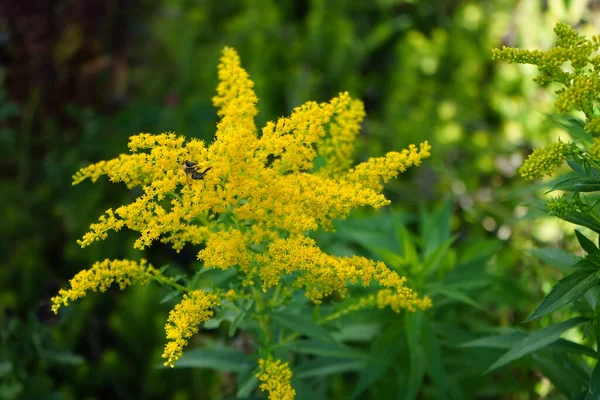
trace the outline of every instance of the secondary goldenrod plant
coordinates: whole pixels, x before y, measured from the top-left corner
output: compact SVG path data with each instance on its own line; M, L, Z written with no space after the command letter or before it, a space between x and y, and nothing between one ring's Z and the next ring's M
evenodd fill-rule
M279 347L302 334L322 337L329 334L320 326L354 310L370 307L389 307L395 311L425 309L431 305L429 297L420 297L405 285L406 279L384 264L361 257L338 257L324 253L308 235L312 231L331 228L333 219L346 217L352 209L361 206L382 207L390 203L382 194L383 184L430 155L430 147L427 142L352 166L353 144L365 114L362 103L343 93L326 103L309 102L295 109L291 115L266 124L259 135L255 123L258 99L253 90L253 84L233 49L225 48L219 67L219 84L213 101L221 118L212 144L167 133L156 135L142 133L131 137L129 143L130 153L83 168L74 177L74 184L106 175L114 182L124 182L130 189L141 187L143 194L130 204L107 210L78 243L83 247L106 238L109 232L127 228L140 233L133 247L143 250L159 239L179 251L186 245L199 246L198 259L203 263L196 276L209 269L235 271L233 280L199 287L197 278L182 282L168 276L145 261L103 260L73 277L70 289L63 289L52 299L54 312L91 291L104 291L115 282L122 289L130 285L157 281L182 294L182 300L170 312L166 326L165 365L173 366L182 356L184 348L203 322L233 310L237 312L233 329L244 319L256 322L247 325L258 351L256 376L271 399L291 399L296 395L291 383L292 372L287 359L289 352ZM314 322L309 318L297 316L299 324L281 314L299 290L316 305L333 294L344 298L352 285L368 286L373 283L381 288L358 299L344 309L335 310Z
M549 214L589 229L595 236L600 233L600 218L598 196L600 189L600 111L598 107L600 100L600 37L596 36L589 39L579 34L566 24L558 23L554 29L557 39L556 45L547 51L517 49L504 47L493 51L494 58L512 62L536 65L540 74L534 80L540 84L558 83L562 87L557 90L556 110L563 113L575 110L583 112L586 121L572 120L568 131L576 140L570 143L560 142L533 151L520 170L521 175L527 179L538 179L555 174L556 168L566 160L573 171L566 178L562 177L551 187L551 191L562 191L562 195L547 201L546 207ZM498 368L526 355L531 355L532 364L551 380L556 387L571 398L590 399L600 398L600 366L598 351L600 347L600 293L598 286L600 282L600 250L596 244L577 230L576 235L586 255L579 258L556 249L538 249L537 254L547 261L573 271L570 275L560 280L526 322L545 316L569 304L575 305L575 311L565 312L572 318L562 322L551 324L536 332L526 334L521 331L510 336L485 338L465 344L465 346L506 348L507 352L490 367L488 371ZM559 338L565 331L584 323L584 336L583 345ZM582 354L593 359L593 365L582 358Z

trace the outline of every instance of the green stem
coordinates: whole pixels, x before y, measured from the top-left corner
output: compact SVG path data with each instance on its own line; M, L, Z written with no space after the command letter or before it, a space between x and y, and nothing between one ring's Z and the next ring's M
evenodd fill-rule
M188 292L189 290L188 288L182 285L177 283L171 278L162 275L154 276L154 280L161 283L164 283L176 289L181 292Z
M264 302L261 293L257 288L253 286L252 291L256 306L257 316L260 325L265 335L267 342L271 340L271 335L269 327L269 323L268 316L264 314L265 308Z

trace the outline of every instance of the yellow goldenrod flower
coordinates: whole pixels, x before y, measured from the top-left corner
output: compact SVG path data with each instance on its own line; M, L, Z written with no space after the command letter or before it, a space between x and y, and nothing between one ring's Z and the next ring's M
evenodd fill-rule
M384 287L393 289L396 297L394 301L389 303L394 305L397 311L400 307L413 310L415 307L426 308L430 302L427 298L419 299L415 293L404 285L406 278L389 269L382 263L369 260L363 257L338 257L327 254L321 251L312 239L305 237L295 237L286 239L277 239L270 244L267 252L256 256L260 268L258 273L261 279L264 292L270 287L278 285L281 277L296 272L300 273L296 282L296 286L305 288L307 297L315 303L320 303L323 298L337 291L343 298L346 293L348 283L367 286L373 281Z
M187 344L187 340L200 330L198 326L212 317L214 313L212 307L219 305L219 297L215 294L206 293L200 290L195 290L183 296L183 300L172 309L165 327L166 333L166 337L169 341L166 345L162 357L168 359L163 365L173 367L175 361L179 359L183 353L183 349Z
M101 262L97 262L90 269L81 271L70 280L71 288L67 290L61 288L58 295L52 298L52 309L56 314L62 305L68 306L69 302L84 297L88 291L106 291L112 284L116 282L121 290L133 284L144 284L159 274L158 270L147 264L145 260L138 262L127 260L107 260Z
M225 48L219 66L219 84L213 101L220 117L214 141L210 144L169 133L155 135L143 133L131 137L128 145L130 153L83 168L73 178L73 184L107 175L112 182L123 182L128 188L141 187L141 194L132 203L108 210L78 243L83 247L106 238L109 232L127 228L140 233L133 246L142 250L158 240L169 243L178 251L186 245L204 246L198 254L204 268L235 269L241 274L240 284L232 288L215 288L214 294L194 289L171 311L166 328L168 342L162 355L170 366L179 358L190 337L198 331L198 325L211 317L215 306L224 298L231 302L261 294L254 287L266 289L280 284L283 276L293 274L296 278L292 288L302 288L309 299L317 303L335 292L344 297L350 285L375 283L385 288L383 294L366 298L364 306L390 307L394 310L428 308L431 303L428 297L421 298L405 285L406 280L380 262L374 262L362 257L336 257L323 253L307 234L320 228L331 229L333 219L343 219L355 208L365 206L378 208L390 203L382 193L384 183L430 156L430 145L426 142L351 167L354 142L365 114L363 104L343 93L326 103L309 102L295 109L290 116L267 123L260 133L255 124L257 98L253 90L253 84L233 49ZM292 398L294 393L289 384L290 368L279 361L263 361L262 382L272 398ZM203 173L190 180L188 162ZM77 297L60 292L58 304ZM181 291L190 290L170 280L170 285ZM155 280L166 282L168 278L158 275Z
M296 392L291 385L292 372L289 367L288 363L284 363L280 360L268 359L261 359L258 360L260 371L256 376L261 381L260 388L263 392L268 392L269 396L269 400L294 400Z

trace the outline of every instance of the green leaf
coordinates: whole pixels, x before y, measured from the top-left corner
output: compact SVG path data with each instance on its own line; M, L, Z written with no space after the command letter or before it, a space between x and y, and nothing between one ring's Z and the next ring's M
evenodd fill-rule
M573 358L565 354L551 355L553 354L542 354L534 353L532 359L534 368L539 371L550 380L557 390L561 391L569 398L574 398L581 390L587 382L589 378L581 376L578 365Z
M577 270L567 277L560 280L557 284L533 313L524 322L530 321L548 314L568 304L573 302L583 295L592 287L598 283L597 273L597 269L586 268Z
M165 296L160 302L160 304L163 304L167 302L180 295L180 292L176 290L173 291Z
M524 250L529 253L538 258L544 262L554 267L565 269L569 268L576 262L576 258L570 253L566 251L561 249L551 248L538 248L536 249L533 248Z
M579 354L586 355L590 357L597 358L598 354L594 349L565 339L559 339L559 340L551 344L547 347L548 350L554 352L560 352L572 354Z
M589 321L589 319L584 317L578 317L556 324L551 325L529 335L514 346L483 373L486 374L496 369L537 350L559 339L564 332L576 326Z
M299 353L309 354L326 357L338 358L361 359L366 359L367 354L359 350L337 343L325 342L317 340L312 340L299 340L293 343L290 347L294 352Z
M327 342L333 342L334 340L328 331L315 323L309 318L303 315L287 313L279 311L281 312L270 312L269 314L274 322L291 331L303 334L307 336Z
M302 364L293 371L295 376L302 379L313 377L319 377L351 371L357 371L365 369L365 360L349 360L346 358L342 359L332 358L318 358L316 359Z
M56 364L66 365L70 365L74 366L84 364L84 358L78 355L72 353L68 351L44 351L43 356L48 362Z
M419 260L416 248L415 242L410 233L404 226L399 223L395 224L396 238L400 255L404 260L408 264L416 264Z
M448 388L446 374L443 364L443 357L439 343L433 326L427 318L423 318L423 335L422 335L425 358L427 362L427 369L437 389L437 394L436 398L447 399Z
M250 375L249 375L245 381L241 384L240 385L236 395L239 398L246 398L250 396L250 395L255 389L258 386L259 382L258 377L257 379L254 373Z
M526 333L522 332L511 333L511 334L491 336L477 339L460 344L459 348L460 347L481 347L492 348L509 349L524 339L527 335Z
M406 342L409 355L409 367L408 386L404 392L404 395L407 400L416 399L421 388L423 379L426 371L426 358L422 347L420 341L423 323L423 313L419 311L416 312L405 314L405 320Z
M449 199L435 209L433 213L429 214L425 211L425 208L421 208L420 213L420 226L423 248L423 253L425 257L430 256L433 251L438 248L444 243L451 240L451 232L450 223L452 216L453 199Z
M454 241L454 238L450 238L444 243L433 251L429 256L427 256L423 263L423 272L427 273L427 276L431 277L438 268L441 262L444 258L451 246Z
M349 324L342 327L339 332L334 332L332 335L335 340L339 342L370 342L375 336L379 334L381 327L379 323L360 323L358 324Z
M251 309L254 304L254 300L252 299L244 306L246 307L240 307L240 311L233 320L229 328L229 332L228 333L229 337L233 337L234 336L237 329L242 322L248 314L250 309Z
M430 294L440 294L452 300L464 303L473 307L481 310L485 310L484 308L471 298L459 290L454 289L440 286L431 290Z
M574 178L570 178L559 182L552 187L550 191L558 190L576 192L591 192L600 191L600 180L595 179L591 178L586 178L576 177Z
M561 219L572 223L578 225L588 228L596 233L600 233L600 224L594 220L588 215L583 215L579 213L573 213Z
M575 233L580 244L587 254L596 255L600 253L598 249L595 244L579 231L575 229Z
M351 397L356 398L360 395L376 381L385 374L392 364L401 348L402 342L400 339L401 325L395 324L385 329L375 340L371 347L368 358L360 373L359 381Z
M584 400L600 400L600 361L597 361L596 365L593 371L590 381L588 392Z
M213 349L199 349L187 350L181 358L175 363L174 368L207 368L224 372L241 372L249 368L253 365L248 359L246 354L227 348L217 348Z

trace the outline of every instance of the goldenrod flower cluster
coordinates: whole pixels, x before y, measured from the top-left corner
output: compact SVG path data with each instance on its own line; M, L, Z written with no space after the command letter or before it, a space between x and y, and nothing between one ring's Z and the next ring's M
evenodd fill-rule
M150 265L144 260L138 262L127 260L106 260L95 263L90 269L81 271L74 276L70 282L71 288L67 290L60 289L58 295L52 298L52 309L56 314L61 306L69 306L69 301L73 301L83 297L90 291L98 291L105 292L112 284L116 282L121 290L133 284L144 284L148 282L159 275L159 271Z
M260 370L256 376L261 382L260 389L269 393L269 400L291 400L295 398L295 391L292 387L290 382L292 377L292 373L287 362L286 364L280 360L268 359L261 359L258 361Z
M379 301L368 303L374 306L389 306L394 310L424 308L431 306L430 298L421 298L405 285L406 279L382 264L359 257L337 257L325 254L307 234L320 228L331 229L333 219L344 218L356 207L369 206L378 208L390 203L382 193L384 183L430 156L430 147L427 142L352 166L353 145L365 115L362 103L343 93L326 103L309 102L294 109L291 115L266 124L259 134L254 122L257 100L252 83L233 48L226 48L221 59L217 95L213 100L221 119L217 126L215 139L209 146L197 139L188 140L173 133L153 134L142 133L131 137L129 143L130 153L83 168L74 177L74 184L107 175L112 182L122 182L130 188L141 187L142 194L130 204L108 210L79 242L82 248L105 238L109 232L126 228L140 233L133 246L142 250L156 241L170 243L177 252L187 245L202 245L197 257L206 268L237 269L243 278L243 285L228 291L224 288L189 292L170 314L166 329L169 342L163 355L170 366L181 356L183 348L200 323L210 318L222 298L233 300L251 292L250 286L261 288L263 292L282 284L281 277L293 276L293 287L304 290L308 298L317 304L334 292L344 297L350 284L368 285L374 282L383 287ZM273 398L292 398L294 393L289 384L289 368L280 362L263 361L261 379ZM191 165L203 174L194 176L182 168ZM72 285L74 293L83 293L77 279ZM75 299L73 294L63 295L63 299ZM112 279L121 279L118 271Z
M183 294L183 300L171 310L165 329L167 339L170 340L166 346L162 357L167 359L164 365L174 367L174 362L180 358L183 354L183 349L187 344L188 339L198 332L198 326L212 317L214 314L212 307L220 305L219 296L199 290L195 290L187 294Z
M519 170L522 177L526 179L540 179L546 175L551 176L557 167L561 165L568 155L572 154L575 148L573 144L568 144L560 141L545 147L535 149L534 151L527 159Z
M597 53L600 46L600 36L594 36L590 39L575 32L571 26L560 22L554 29L557 39L556 46L547 51L518 49L505 46L501 49L493 49L493 58L517 63L532 64L537 66L539 74L534 80L543 85L553 82L561 83L564 87L557 91L558 96L555 102L558 111L564 113L574 108L585 113L587 120L586 131L593 135L600 135L600 131L594 109L600 95L600 57ZM565 63L569 63L571 68L569 71L564 68Z

